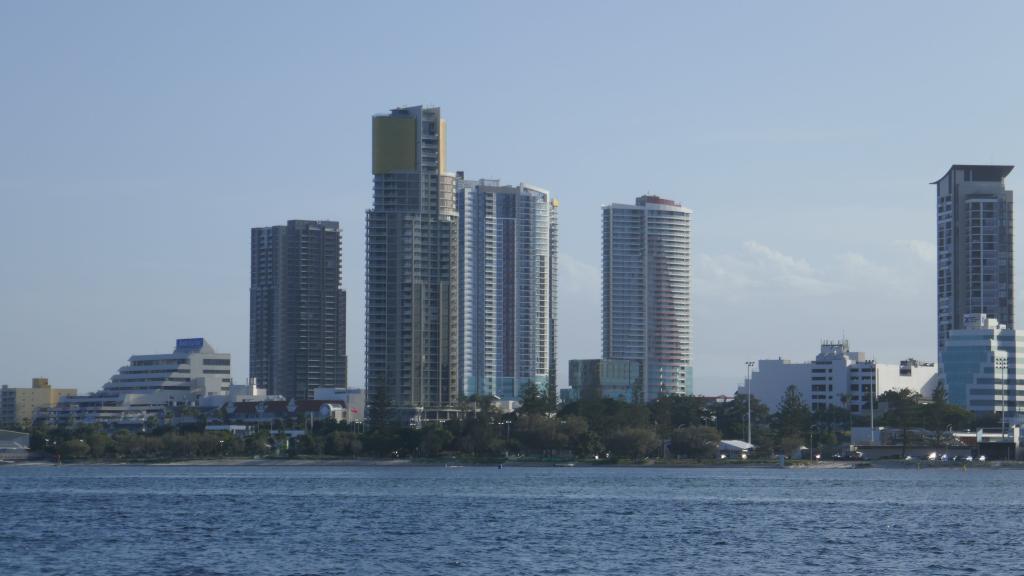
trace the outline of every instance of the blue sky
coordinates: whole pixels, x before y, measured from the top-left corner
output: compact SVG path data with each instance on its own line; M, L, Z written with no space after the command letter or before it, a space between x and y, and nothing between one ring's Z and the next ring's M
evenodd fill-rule
M349 296L348 350L352 385L363 385L364 212L371 205L370 116L400 105L439 104L448 121L449 168L471 176L530 182L553 191L561 201L560 380L566 385L566 360L600 355L600 206L654 192L694 209L695 391L729 393L744 376L746 360L781 356L803 361L815 355L820 339L842 337L880 361L935 357L934 181L953 163L1015 163L1024 158L1020 137L1024 6L1015 3L873 2L729 2L303 3L4 2L0 13L0 383L24 387L32 376L50 376L52 384L96 391L131 354L168 352L176 338L202 336L234 357L236 380L248 373L248 229L300 218L339 220L343 227L343 282Z

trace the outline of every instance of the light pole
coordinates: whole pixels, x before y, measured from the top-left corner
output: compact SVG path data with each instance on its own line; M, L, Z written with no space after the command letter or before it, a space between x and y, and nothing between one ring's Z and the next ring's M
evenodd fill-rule
M751 370L755 363L752 361L746 361L747 373L746 383L747 393L747 398L748 402L747 409L747 443L752 445L752 420L751 397Z
M875 377L871 380L870 384L870 436L871 438L870 445L875 445L875 422L874 417L875 391L875 378L877 378L877 370ZM851 441L852 439L852 430L851 432Z

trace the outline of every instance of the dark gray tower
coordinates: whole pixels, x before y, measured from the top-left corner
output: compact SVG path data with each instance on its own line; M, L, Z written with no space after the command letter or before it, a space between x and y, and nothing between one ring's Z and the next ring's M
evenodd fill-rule
M373 117L373 151L374 205L367 213L366 240L366 381L368 401L371 405L384 398L394 409L393 416L403 419L443 420L455 415L460 391L457 380L459 308L458 273L459 249L458 215L455 203L455 176L445 172L445 125L438 108L415 107L394 109L390 114Z
M347 387L347 362L345 332L346 312L346 294L341 288L341 240L339 223L331 221L291 220L286 225L252 229L251 244L250 331L250 376L271 393L299 399L311 398L316 387Z
M949 331L962 328L965 313L983 313L1012 329L1014 325L1013 235L1013 193L1005 188L1005 179L1014 166L998 165L953 165L943 177L934 183L937 188L937 291L938 349L940 358Z

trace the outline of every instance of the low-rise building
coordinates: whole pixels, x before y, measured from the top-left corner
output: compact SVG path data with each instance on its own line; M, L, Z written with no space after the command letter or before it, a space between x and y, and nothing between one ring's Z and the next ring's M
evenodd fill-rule
M741 440L730 440L726 439L719 442L718 448L719 456L726 458L745 458L755 450L755 445Z
M1024 349L1024 342L1014 329L1008 329L995 318L988 317L984 314L968 314L964 316L963 328L949 331L941 356L942 376L950 402L977 413L1000 413L1017 420L1024 412L1024 375L1017 369L1024 359L1020 354Z
M641 373L642 363L636 360L612 359L583 359L569 361L569 382L572 392L561 395L563 400L589 400L603 398L612 398L629 402L640 401L643 396L643 382Z
M226 395L232 385L230 354L217 353L204 338L178 339L174 351L169 354L135 355L130 357L129 364L121 368L99 392L84 396L72 395L62 397L58 403L41 415L51 424L62 425L70 423L135 424L144 423L149 417L161 417L179 407L198 406L204 397Z
M319 388L314 391L314 400L333 402L340 402L347 408L345 414L345 420L350 423L362 422L365 416L366 394L365 389L359 388Z
M345 422L347 409L342 401L314 400L297 400L293 399L288 401L279 400L271 401L227 403L224 409L230 423L269 424L279 421L286 423L310 423L322 421Z
M815 411L830 406L846 408L855 413L867 413L870 409L872 396L876 397L886 391L906 388L929 397L938 381L938 370L934 363L921 362L914 359L903 360L898 364L887 364L868 359L864 353L851 351L847 340L822 342L818 356L811 362L793 362L782 358L759 360L750 381L739 388L737 395L746 395L748 385L752 395L768 406L769 410L775 412L788 387L794 385L805 402Z
M77 394L77 389L71 388L52 388L47 378L33 378L31 388L15 388L4 385L0 390L0 425L6 426L23 425L30 425L37 410L52 408L63 396L72 396Z
M29 447L30 435L26 433L6 430L0 430L0 460L8 461L13 460L22 460L27 458L29 453Z

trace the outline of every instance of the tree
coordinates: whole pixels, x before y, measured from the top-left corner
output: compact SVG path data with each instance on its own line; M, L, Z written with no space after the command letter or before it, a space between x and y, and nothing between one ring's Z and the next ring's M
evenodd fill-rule
M673 453L680 457L699 458L713 458L717 455L719 444L722 439L721 435L715 428L704 426L680 427L671 433L671 445Z
M568 446L578 458L591 458L602 452L604 448L599 436L595 432L590 429L589 425L585 419L579 416L569 416L562 419L561 428L568 441Z
M543 394L535 382L530 382L523 391L522 400L519 411L524 414L541 414L549 412L549 400L546 394Z
M812 412L812 418L813 424L817 426L817 430L821 433L820 442L825 445L836 444L840 433L846 434L848 422L852 421L850 410L831 405L828 406Z
M636 427L650 427L650 412L646 406L641 404L633 404L610 398L603 398L598 400L583 400L565 405L559 413L559 417L580 416L586 420L590 429L603 439L623 428Z
M530 413L519 416L516 420L512 430L513 436L528 452L543 453L564 448L568 443L568 438L557 428L559 423L543 414Z
M635 460L648 455L660 446L660 442L654 431L649 428L626 428L612 434L604 442L615 457L627 456Z
M453 439L453 435L449 431L437 424L431 423L424 427L421 432L418 449L421 454L430 457L435 457L441 453Z
M920 421L920 413L919 408L920 394L905 388L897 391L889 390L879 396L880 404L884 403L887 408L882 419L885 424L891 426L900 428L902 437L902 444L901 457L905 457L907 449L910 443L910 429L914 422Z
M693 396L673 395L656 399L649 406L652 422L655 426L659 435L666 438L676 429L680 427L699 426L707 426L713 424L716 416L706 407L703 399Z
M779 445L783 438L792 437L804 438L809 431L812 420L812 415L810 410L803 400L802 396L793 384L786 388L783 397L778 406L778 410L774 416L774 431Z
M738 395L731 401L716 405L715 409L716 425L723 438L747 440L747 416L748 412L746 395ZM755 397L751 397L750 407L752 426L752 443L758 446L765 446L770 443L770 413L769 408Z
M375 387L374 393L366 409L366 425L369 430L381 430L392 427L395 423L395 415L391 400L386 386L380 385Z
M90 447L82 438L72 438L60 443L56 452L63 458L69 460L79 459L88 457L90 453Z

